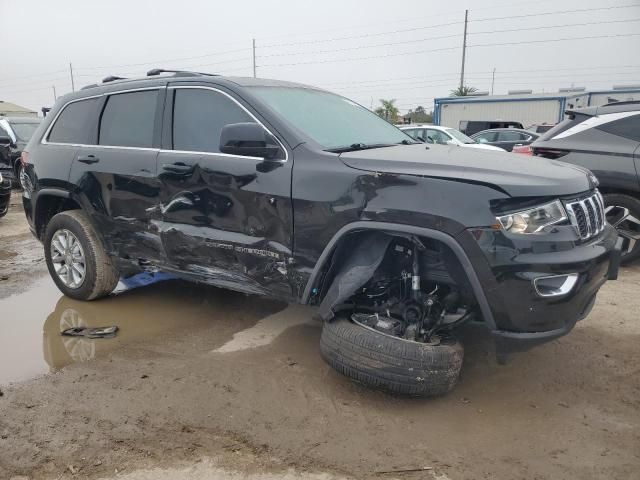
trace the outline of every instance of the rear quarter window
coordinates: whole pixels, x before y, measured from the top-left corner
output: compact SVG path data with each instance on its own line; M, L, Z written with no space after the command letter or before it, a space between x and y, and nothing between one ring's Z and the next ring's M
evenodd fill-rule
M621 137L635 141L640 142L640 111L638 114L617 120L595 127L595 129L599 130Z
M89 126L96 110L97 98L75 101L66 106L55 120L47 139L51 143L78 144L82 144L87 142L89 130Z

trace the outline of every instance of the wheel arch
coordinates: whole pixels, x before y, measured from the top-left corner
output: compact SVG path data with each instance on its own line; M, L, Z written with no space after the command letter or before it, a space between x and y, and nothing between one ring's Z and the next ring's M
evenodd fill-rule
M68 210L81 209L80 203L74 199L69 191L57 188L46 188L39 190L33 201L34 206L33 219L36 236L42 241L45 229L49 221L56 214Z
M331 239L320 256L307 282L300 303L309 303L313 289L317 287L323 272L329 264L334 253L340 242L345 241L348 235L361 231L377 231L393 235L413 235L441 242L451 249L466 274L483 317L490 329L495 330L495 321L487 299L477 274L467 254L455 238L441 231L423 227L385 222L367 221L358 221L343 226Z

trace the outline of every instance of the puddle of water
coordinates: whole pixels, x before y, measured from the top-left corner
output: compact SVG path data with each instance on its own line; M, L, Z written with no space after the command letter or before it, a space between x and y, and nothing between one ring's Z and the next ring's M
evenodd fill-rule
M102 480L116 479L121 480L347 480L347 477L340 477L325 473L317 473L299 472L291 469L287 471L279 473L251 473L237 472L221 468L209 460L205 460L189 467L163 469L157 468L139 470L128 473L124 472L112 477L102 477Z
M145 287L93 302L81 302L63 296L48 276L33 284L24 292L0 300L0 385L19 381L62 368L70 363L87 361L132 341L148 339L170 331L205 326L215 326L218 333L222 327L228 332L229 328L240 329L266 315L284 308L284 304L253 297L247 302L247 297L238 293L174 280ZM111 339L91 339L80 337L62 337L59 332L69 327L100 327L113 325L120 327L117 336Z
M226 353L255 348L269 344L287 329L299 325L312 323L312 311L309 306L297 305L290 305L285 309L268 316L260 320L253 326L248 329L236 333L231 340L213 351L215 353Z

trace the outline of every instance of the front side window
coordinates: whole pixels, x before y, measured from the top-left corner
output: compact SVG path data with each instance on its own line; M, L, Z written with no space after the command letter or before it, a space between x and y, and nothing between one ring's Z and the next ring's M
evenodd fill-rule
M473 138L479 143L483 143L494 142L496 137L496 132L487 132L480 134L476 135L475 134Z
M24 142L28 142L37 129L39 124L34 122L26 123L17 123L13 122L12 125L13 130L18 140Z
M422 129L403 129L403 131L414 139L420 141L425 141L424 132Z
M158 90L150 90L110 95L105 105L100 123L99 140L99 145L145 148L153 147L153 137Z
M51 143L79 144L83 144L87 142L89 125L95 112L97 99L87 99L68 104L57 118L48 136L47 141Z
M251 91L292 126L314 140L324 149L336 149L348 147L357 144L366 145L390 145L413 141L407 134L372 112L348 99L328 92L303 87L264 87L248 87Z
M452 139L448 135L438 130L431 129L427 129L426 132L427 138L427 142L429 143L444 144L448 144L446 143Z
M232 100L223 94L205 89L176 89L173 108L173 149L178 150L219 153L219 145L222 128L229 124L255 122L252 117Z

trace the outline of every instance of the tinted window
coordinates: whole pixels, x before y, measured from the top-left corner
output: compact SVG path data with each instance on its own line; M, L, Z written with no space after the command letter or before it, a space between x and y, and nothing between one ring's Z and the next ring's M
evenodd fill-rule
M55 122L47 140L56 143L83 144L87 143L88 131L88 127L95 111L96 99L89 99L72 103L66 106Z
M200 89L176 89L175 94L173 116L173 147L177 150L197 151L218 153L221 131L225 125L236 123L255 122L248 114L232 100L222 94L208 90Z
M99 141L100 145L134 147L153 147L153 134L158 90L143 91L111 95L108 99L102 115L100 124Z
M499 132L499 138L498 136L499 141L523 141L529 138L528 136L519 132L511 131L502 131L504 132Z
M640 114L609 122L595 128L617 136L640 142Z
M496 136L496 132L485 132L487 133L483 133L475 135L473 137L476 141L480 140L480 141L484 140L486 142L491 142L495 141Z
M12 127L18 139L24 142L28 142L33 134L34 134L39 125L38 123L12 123Z

